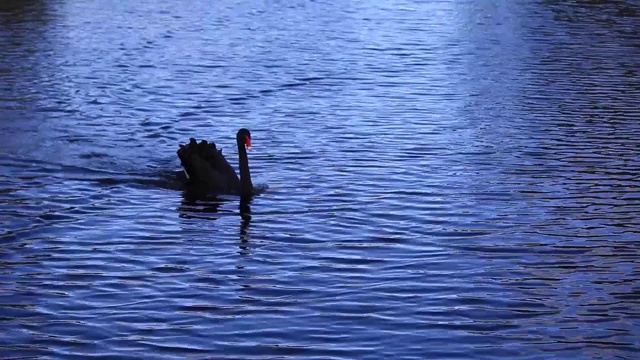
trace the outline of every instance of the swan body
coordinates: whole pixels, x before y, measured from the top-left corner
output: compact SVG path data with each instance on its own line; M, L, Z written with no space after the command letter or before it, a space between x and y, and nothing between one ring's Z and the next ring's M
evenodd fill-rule
M189 185L205 191L220 194L231 194L245 196L252 196L255 191L251 179L247 155L247 151L251 145L251 135L249 130L243 128L238 131L236 137L239 159L239 177L223 155L221 149L216 148L215 143L211 143L204 140L199 143L192 137L187 145L180 145L177 154L188 179Z

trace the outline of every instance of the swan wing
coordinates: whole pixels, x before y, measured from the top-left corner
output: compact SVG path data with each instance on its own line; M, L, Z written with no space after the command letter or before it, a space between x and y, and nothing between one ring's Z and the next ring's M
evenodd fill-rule
M196 186L205 188L210 191L221 192L227 192L237 186L229 175L226 166L230 166L219 151L215 148L215 144L204 141L197 143L193 137L187 145L181 145L177 152L181 164L191 183ZM234 181L239 183L239 179Z

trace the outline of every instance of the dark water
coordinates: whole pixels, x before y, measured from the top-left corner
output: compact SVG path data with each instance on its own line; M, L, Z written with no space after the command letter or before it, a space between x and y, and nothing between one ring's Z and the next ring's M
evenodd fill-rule
M630 1L332 1L51 1L0 1L0 357L88 358L92 357L181 358L590 359L637 359L640 339L640 5ZM217 141L235 164L234 134L239 127L251 128L255 151L249 154L255 183L270 186L241 213L237 197L193 202L170 179L179 166L174 150L191 135Z

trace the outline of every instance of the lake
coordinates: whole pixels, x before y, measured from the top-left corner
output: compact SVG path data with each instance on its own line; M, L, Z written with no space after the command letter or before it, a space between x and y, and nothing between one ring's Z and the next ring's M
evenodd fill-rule
M640 348L640 5L631 1L419 0L254 0L188 1L7 0L0 2L0 352L3 358L303 359L635 359ZM268 189L245 205L235 196L192 198L175 178L181 166L175 151L191 137L214 141L237 168L236 130L251 129L253 150L248 154L254 183Z

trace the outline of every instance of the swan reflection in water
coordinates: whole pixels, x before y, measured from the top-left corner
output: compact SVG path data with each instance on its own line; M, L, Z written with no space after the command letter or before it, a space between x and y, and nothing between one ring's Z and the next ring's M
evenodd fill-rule
M201 193L184 190L182 202L177 209L180 218L187 219L217 220L226 214L234 216L238 213L229 209L224 209L225 205L231 203L238 201L237 198L224 198L216 196L205 196ZM248 252L247 244L250 240L250 233L248 230L252 219L251 210L251 203L254 197L248 196L241 196L239 203L240 226L239 237L241 243L240 247L243 252Z
M240 240L242 244L246 243L250 240L250 236L247 231L250 224L252 218L251 213L251 209L250 205L253 198L251 197L241 197L239 210L241 218L240 229ZM246 247L243 247L243 250L247 250Z

